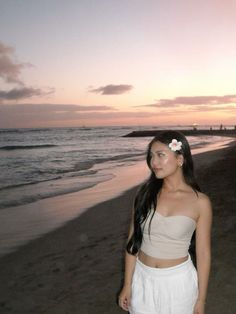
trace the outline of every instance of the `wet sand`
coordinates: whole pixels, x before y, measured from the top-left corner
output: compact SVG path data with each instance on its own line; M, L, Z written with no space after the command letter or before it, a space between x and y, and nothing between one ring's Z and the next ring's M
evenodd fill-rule
M116 305L116 298L122 283L124 248L133 199L137 188L132 188L118 197L101 203L93 207L62 227L22 247L16 252L6 255L0 259L0 313L68 313L91 314L114 314L125 313ZM235 188L236 166L236 147L235 142L227 148L194 156L198 181L203 191L209 195L213 204L212 255L212 264L206 310L206 314L232 314L236 312L236 303L234 295L235 279L234 272L236 261L235 255L236 231L236 219L235 215L236 201Z

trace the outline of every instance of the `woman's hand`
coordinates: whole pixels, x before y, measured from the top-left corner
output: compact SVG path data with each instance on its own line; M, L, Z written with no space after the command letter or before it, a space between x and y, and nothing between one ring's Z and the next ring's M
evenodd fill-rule
M120 293L119 298L119 305L123 310L128 311L129 311L130 302L131 296L131 286L129 285L124 285Z
M204 314L205 312L205 302L201 300L197 300L195 306L194 305L194 310L193 314Z

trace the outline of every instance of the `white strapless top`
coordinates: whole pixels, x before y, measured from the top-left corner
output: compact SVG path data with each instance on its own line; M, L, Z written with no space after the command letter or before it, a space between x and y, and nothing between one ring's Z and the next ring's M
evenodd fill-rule
M166 259L174 259L184 257L188 255L188 251L191 239L193 233L196 228L196 221L192 218L184 215L164 216L155 211L153 218L151 222L150 231L150 236L149 233L149 223L153 213L152 211L148 217L142 225L143 233L143 240L140 249L146 254L152 257Z

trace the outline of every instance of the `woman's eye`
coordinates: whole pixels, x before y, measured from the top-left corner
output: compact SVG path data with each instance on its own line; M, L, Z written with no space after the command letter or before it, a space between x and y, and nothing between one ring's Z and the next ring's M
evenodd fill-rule
M159 157L164 157L165 155L165 153L163 152L157 152L159 153L151 154L150 155L151 160L152 159L156 157L154 156L161 158Z

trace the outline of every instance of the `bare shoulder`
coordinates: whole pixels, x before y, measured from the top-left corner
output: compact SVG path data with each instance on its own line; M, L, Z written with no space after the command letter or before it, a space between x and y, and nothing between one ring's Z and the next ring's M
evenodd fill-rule
M201 192L197 192L198 195L197 200L198 198L198 202L200 206L207 206L211 205L211 201L209 197L205 194Z
M206 216L211 217L212 215L212 206L210 198L205 194L201 192L198 192L197 202L197 206L200 218L202 216L208 217Z

